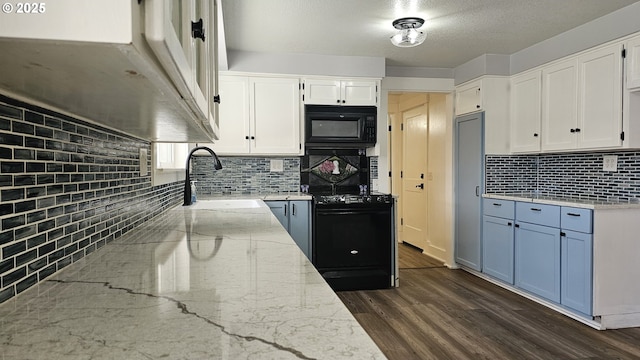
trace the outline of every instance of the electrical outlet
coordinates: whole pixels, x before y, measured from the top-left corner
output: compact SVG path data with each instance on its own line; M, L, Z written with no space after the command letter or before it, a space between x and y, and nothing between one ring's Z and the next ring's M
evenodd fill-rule
M270 172L282 172L284 171L283 166L283 160L281 159L274 159L270 160Z
M604 155L603 158L603 171L612 172L616 172L617 170L617 155Z
M377 179L372 179L371 182L371 191L378 191L379 184L379 180Z

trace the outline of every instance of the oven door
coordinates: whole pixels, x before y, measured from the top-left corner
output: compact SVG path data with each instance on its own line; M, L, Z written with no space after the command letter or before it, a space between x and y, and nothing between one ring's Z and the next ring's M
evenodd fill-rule
M315 214L313 246L313 254L314 264L319 270L352 269L377 269L391 275L392 221L391 204L346 204L348 205L317 206Z

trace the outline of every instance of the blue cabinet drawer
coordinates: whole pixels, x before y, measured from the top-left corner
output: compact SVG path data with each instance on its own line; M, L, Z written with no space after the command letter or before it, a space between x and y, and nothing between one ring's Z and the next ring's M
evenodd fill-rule
M560 227L560 206L523 202L516 202L516 221L520 222L524 222L558 228Z
M501 218L510 219L514 219L515 207L514 201L507 200L503 200L491 199L488 198L483 200L483 211L484 215L492 216Z
M588 209L577 208L561 206L561 228L565 230L570 230L585 233L592 233L592 210Z

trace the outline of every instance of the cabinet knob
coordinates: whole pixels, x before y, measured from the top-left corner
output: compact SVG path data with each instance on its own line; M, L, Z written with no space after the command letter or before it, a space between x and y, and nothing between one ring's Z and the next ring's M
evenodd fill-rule
M538 133L534 133L533 135L534 137L538 137L540 135Z
M340 100L338 98L337 103L340 104Z
M481 106L480 105L476 105L476 108L479 109L480 109Z
M345 102L346 104L346 100L342 100L343 105Z
M249 139L249 136L245 136L245 139Z
M575 131L577 133L578 133L582 130L580 128L576 128Z
M576 130L572 128L571 130L570 128L570 132L572 133L575 133L576 131Z
M213 96L213 102L216 103L220 104L220 95L217 95Z

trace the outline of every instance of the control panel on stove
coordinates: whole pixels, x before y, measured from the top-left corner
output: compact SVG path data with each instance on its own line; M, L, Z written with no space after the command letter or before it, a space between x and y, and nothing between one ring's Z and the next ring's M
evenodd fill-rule
M387 204L392 202L392 196L384 194L362 195L340 194L342 195L327 195L315 196L316 204L359 204L376 203Z

